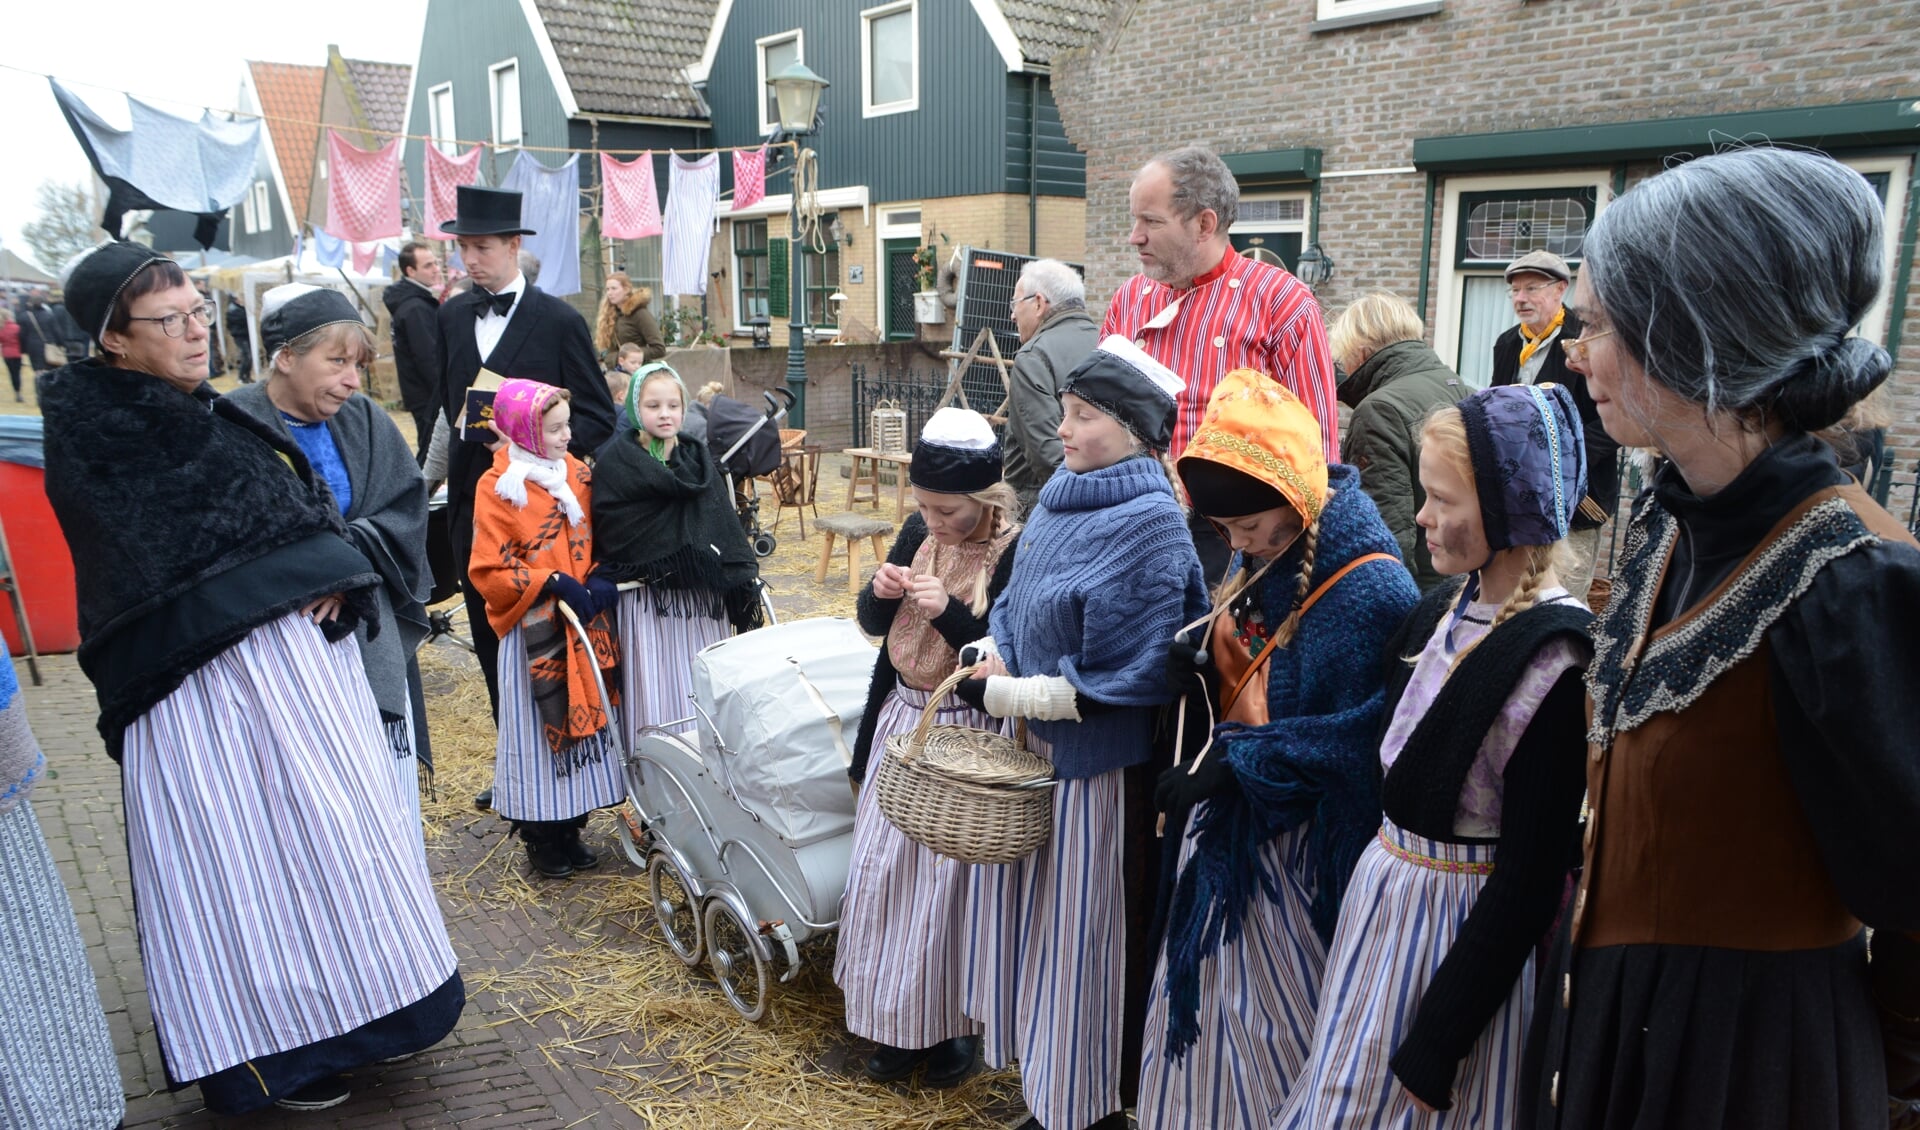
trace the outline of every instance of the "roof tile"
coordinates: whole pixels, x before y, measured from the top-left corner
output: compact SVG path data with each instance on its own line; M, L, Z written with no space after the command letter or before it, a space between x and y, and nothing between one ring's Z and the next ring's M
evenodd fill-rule
M1045 64L1064 51L1082 46L1091 41L1110 10L1112 0L1000 0L1002 10L1020 43L1024 58L1030 62Z
M404 132L408 108L406 102L411 72L411 65L343 59L349 81L368 125L372 130L383 133Z
M709 117L708 107L686 80L684 69L699 60L716 14L718 0L604 0L534 0L576 101L583 112L698 119Z
M303 218L307 215L314 160L319 137L324 67L248 60L248 66L295 216Z

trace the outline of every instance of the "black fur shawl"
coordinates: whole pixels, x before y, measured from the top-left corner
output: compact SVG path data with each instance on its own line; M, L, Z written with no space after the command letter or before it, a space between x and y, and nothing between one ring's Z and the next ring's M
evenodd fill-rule
M152 376L88 360L52 372L40 384L40 399L45 421L46 489L74 559L81 635L79 661L96 686L109 752L118 758L120 730L178 687L185 677L258 626L329 593L347 593L348 611L328 628L330 638L344 637L372 607L370 591L380 577L345 539L337 508L297 447L202 385L189 395Z

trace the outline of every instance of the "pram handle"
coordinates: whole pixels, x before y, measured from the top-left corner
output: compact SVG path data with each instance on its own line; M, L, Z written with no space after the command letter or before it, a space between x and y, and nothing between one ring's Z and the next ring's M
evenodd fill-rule
M607 718L609 728L613 731L623 764L629 759L630 752L626 738L626 729L615 716L606 685L597 660L590 663L590 669L600 697L603 711ZM563 601L556 599L555 603L559 612L571 627L589 656L595 657L591 637L573 609Z

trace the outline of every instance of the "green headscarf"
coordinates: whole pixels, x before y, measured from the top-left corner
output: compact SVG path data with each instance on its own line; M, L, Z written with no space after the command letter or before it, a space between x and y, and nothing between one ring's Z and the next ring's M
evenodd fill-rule
M651 377L663 372L672 378L678 387L682 397L683 417L690 398L683 380L676 370L666 363L657 361L645 364L632 374L625 405L628 420L632 422L636 430L644 436L643 445L653 457L664 460L665 441L646 432L641 422L639 404L642 388Z

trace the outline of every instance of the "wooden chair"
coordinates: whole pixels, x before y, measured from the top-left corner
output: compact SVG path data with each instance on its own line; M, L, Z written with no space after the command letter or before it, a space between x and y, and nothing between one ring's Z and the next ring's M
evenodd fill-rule
M801 540L808 538L805 520L807 510L812 509L817 527L820 520L817 508L817 489L819 473L824 451L822 445L801 443L797 447L786 450L784 462L768 477L778 503L772 528L778 528L785 509L792 508L797 511Z

